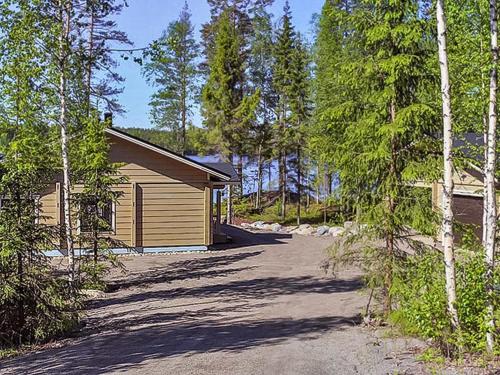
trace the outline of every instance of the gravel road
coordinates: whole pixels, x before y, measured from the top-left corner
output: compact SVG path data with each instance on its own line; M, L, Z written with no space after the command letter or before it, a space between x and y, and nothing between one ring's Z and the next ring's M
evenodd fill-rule
M219 251L194 254L132 256L122 258L128 274L114 274L113 279L117 289L89 307L84 328L77 336L63 341L56 347L31 353L0 363L0 373L5 374L216 374L288 374L424 374L423 365L414 360L413 349L420 343L411 339L384 338L384 333L359 326L359 316L368 298L362 290L361 274L355 269L345 269L335 278L324 273L319 265L325 258L325 250L334 239L272 233L252 234L236 228L229 228L235 243Z

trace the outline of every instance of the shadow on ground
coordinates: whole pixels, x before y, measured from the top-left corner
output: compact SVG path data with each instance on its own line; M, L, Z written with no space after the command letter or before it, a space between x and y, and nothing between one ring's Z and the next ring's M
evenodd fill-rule
M217 244L210 247L211 250L223 250L262 245L277 245L286 243L288 239L292 239L292 235L287 233L267 232L257 233L248 231L234 226L226 225L221 225L222 232L228 235L232 238L231 242L223 244Z
M188 356L200 353L221 352L239 352L257 346L278 344L288 339L309 340L322 333L333 330L341 330L358 322L359 316L346 317L334 316L295 320L283 319L254 320L222 319L200 318L204 311L202 310L195 315L173 314L150 315L150 322L140 322L154 325L122 331L85 338L61 350L55 349L41 353L43 358L35 354L24 357L22 363L18 363L20 371L14 367L15 360L7 361L4 368L11 368L15 373L38 374L103 374L113 371L129 371L147 361L158 361L165 358L177 356ZM129 322L134 326L137 322Z
M197 298L220 297L226 299L244 299L267 298L286 295L302 293L313 293L326 294L355 291L362 288L363 284L361 278L357 278L348 280L340 279L328 279L322 280L309 276L298 276L296 277L270 277L233 281L226 283L213 284L198 287L188 288L181 287L165 290L154 290L150 291L140 290L133 294L125 296L111 297L96 304L100 307L109 306L116 304L122 304L158 300L186 298Z
M253 268L251 267L238 268L226 269L228 268L219 269L217 268L228 266L236 262L260 255L262 251L240 253L207 257L176 262L168 264L167 266L132 274L115 280L108 285L108 291L111 292L132 287L161 283L168 283L179 280L206 278L224 276L247 269Z

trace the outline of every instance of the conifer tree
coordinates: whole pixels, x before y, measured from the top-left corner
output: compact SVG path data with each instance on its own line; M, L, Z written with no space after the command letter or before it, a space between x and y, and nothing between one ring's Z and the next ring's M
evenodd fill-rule
M229 15L229 11L225 11L219 19L214 48L214 55L209 65L210 73L202 92L202 110L206 126L217 134L220 140L219 148L221 153L226 157L228 161L233 162L233 156L238 154L240 177L242 168L241 163L246 140L248 139L250 119L255 115L255 109L259 92L249 95L245 91L245 63L240 48L242 41L237 29L231 21ZM231 197L228 196L228 223L232 222ZM228 194L231 195L231 187L229 186Z
M260 209L263 184L264 163L271 160L272 156L272 125L275 120L275 93L272 82L273 42L272 36L273 30L271 16L264 7L260 7L255 13L252 23L253 32L250 41L249 64L249 71L248 73L251 89L260 91L260 100L256 110L256 118L255 125L252 130L250 138L252 153L255 157L257 162L257 187L255 203L255 208Z
M277 95L277 121L275 133L275 146L278 150L279 170L279 189L281 197L281 218L284 219L286 215L287 181L287 157L289 152L288 135L288 130L290 119L290 101L293 94L292 89L291 62L289 57L293 56L295 45L295 33L291 20L291 14L288 1L286 1L283 11L284 12L279 29L278 29L275 43L273 73L273 85Z
M301 202L303 183L304 146L311 106L309 98L310 96L310 83L309 76L310 72L309 65L309 54L302 40L300 34L298 34L295 41L295 47L291 59L290 73L291 77L290 117L290 127L289 134L290 142L295 151L296 161L295 159L296 169L296 188L298 197L297 204L297 225L301 224Z
M331 36L341 38L339 43L330 41L341 50L343 45L348 47L346 58L335 65L333 80L335 89L339 88L339 94L328 111L334 145L331 156L341 181L341 193L345 201L351 201L353 209L357 211L359 220L367 224L366 234L383 239L385 246L368 246L366 252L370 271L368 277L372 286L382 286L385 314L392 310L391 291L395 262L405 255L399 245L409 223L416 217L424 220L428 213L425 204L419 200L415 189L409 186L415 181L430 179L436 176L439 145L431 135L439 131L437 116L433 106L434 97L430 94L434 81L429 66L432 54L431 23L422 11L423 4L418 1L395 1L375 0L357 4L348 11L337 7L330 26L339 31Z
M191 111L197 97L197 84L198 70L196 64L199 48L194 37L194 30L190 20L191 15L186 3L180 14L179 19L170 23L167 29L157 43L157 48L153 51L149 60L144 68L144 72L150 83L159 89L153 94L150 103L152 120L158 128L167 129L176 135L176 143L169 146L175 151L185 153L187 144L186 131Z
M0 106L0 138L4 139L0 152L0 252L0 347L40 342L68 328L72 323L76 306L73 299L68 298L68 284L61 277L55 276L54 271L44 252L59 247L59 227L46 223L40 208L39 198L51 183L59 163L57 149L51 145L58 144L57 134L51 130L51 117L42 108L50 110L55 98L54 91L39 89L49 85L51 76L45 49L38 43L47 36L46 31L52 25L51 20L43 16L43 8L39 2L27 0L14 2L7 1L0 4L0 42L2 50L0 57L0 92L2 99Z

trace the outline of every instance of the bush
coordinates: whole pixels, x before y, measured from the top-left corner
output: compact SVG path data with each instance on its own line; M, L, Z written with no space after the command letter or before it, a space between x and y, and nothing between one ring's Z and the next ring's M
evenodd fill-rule
M391 292L397 309L391 314L391 320L399 325L405 333L418 335L425 338L430 338L437 343L444 353L449 355L455 347L460 347L468 351L481 352L485 350L485 335L486 331L485 318L486 295L484 279L485 268L483 255L481 251L475 252L462 249L457 252L456 271L457 293L457 309L461 326L460 332L452 332L447 311L447 303L445 289L445 273L442 253L423 251L415 256L407 258L397 272ZM500 281L499 272L495 272L495 284Z

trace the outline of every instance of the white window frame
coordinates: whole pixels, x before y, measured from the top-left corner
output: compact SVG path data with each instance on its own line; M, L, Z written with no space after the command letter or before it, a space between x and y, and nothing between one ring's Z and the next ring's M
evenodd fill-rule
M116 233L116 203L113 199L111 202L111 226L110 230L106 231L100 231L99 233L117 234ZM81 219L80 215L78 215L77 222L77 234L79 235L83 233L89 233L87 232L82 232L81 227Z

